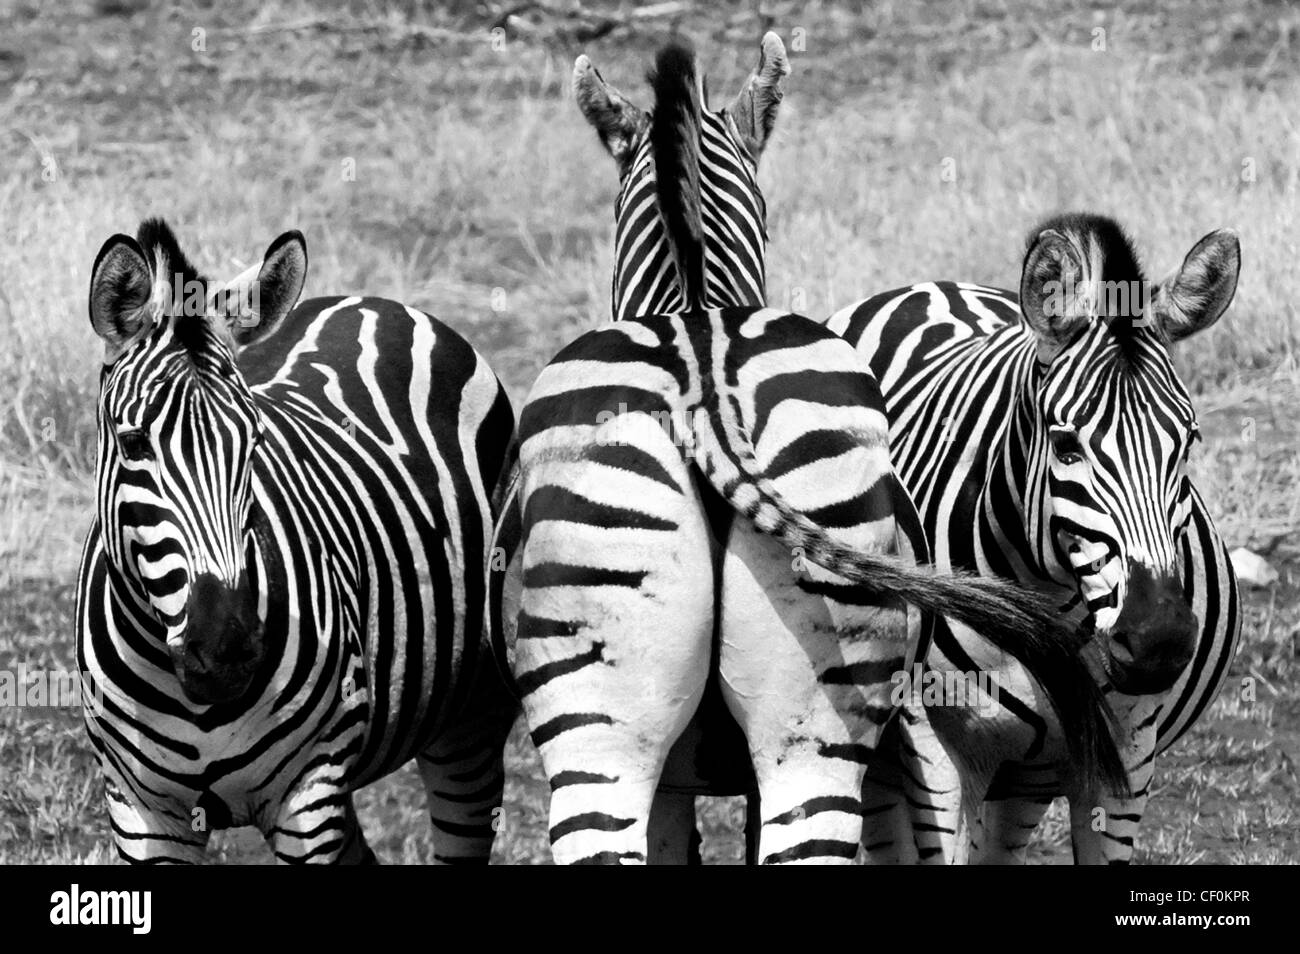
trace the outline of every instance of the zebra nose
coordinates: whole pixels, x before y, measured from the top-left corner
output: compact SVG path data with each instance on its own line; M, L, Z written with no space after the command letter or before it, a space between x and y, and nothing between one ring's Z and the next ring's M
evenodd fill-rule
M1111 679L1117 691L1128 694L1148 694L1166 691L1173 686L1192 658L1196 644L1197 623L1177 578L1171 575L1157 576L1144 566L1132 563L1123 607L1110 634L1108 647Z
M211 574L201 574L192 581L187 607L187 625L182 640L171 649L172 664L186 697L193 702L206 705L234 701L247 691L265 655L264 643L254 607L256 602L244 578L233 588Z

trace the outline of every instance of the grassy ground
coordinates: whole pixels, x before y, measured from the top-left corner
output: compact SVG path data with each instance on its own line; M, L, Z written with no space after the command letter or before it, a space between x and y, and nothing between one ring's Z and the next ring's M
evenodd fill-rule
M0 408L0 668L68 665L76 553L88 520L98 346L85 321L87 271L101 242L153 213L168 216L199 263L217 275L235 272L286 227L303 229L312 255L307 294L363 291L406 300L448 320L485 351L517 399L560 344L607 316L614 170L568 98L571 59L585 50L609 80L645 103L644 67L672 21L630 18L631 5L587 4L630 24L591 42L547 13L527 12L511 32L493 37L485 20L421 2L74 2L0 1ZM1149 862L1270 862L1299 859L1295 764L1300 758L1300 689L1294 676L1300 617L1300 536L1296 535L1300 323L1296 303L1300 197L1300 16L1290 4L1260 0L1207 6L1186 0L1061 5L1042 0L881 1L864 6L780 2L763 6L791 49L794 69L778 131L759 175L770 204L769 300L818 317L861 296L914 280L943 277L1015 284L1022 236L1037 217L1069 205L1114 213L1131 228L1156 277L1174 266L1198 236L1219 225L1240 229L1245 266L1230 316L1177 357L1201 409L1208 439L1195 461L1200 485L1231 543L1263 551L1283 573L1279 584L1247 594L1247 633L1231 686L1249 675L1259 688L1253 705L1231 691L1164 762L1138 859ZM102 792L75 712L0 708L0 861L102 861L108 856ZM717 106L726 101L752 65L765 20L750 5L686 4L678 26L697 40ZM414 773L402 772L362 793L363 820L382 859L419 861L431 851ZM517 731L499 861L545 862L545 791L532 745ZM739 805L722 799L702 805L708 859L737 860ZM1040 862L1067 857L1064 818L1054 811L1034 852ZM237 831L220 837L214 853L230 861L266 858L256 839Z

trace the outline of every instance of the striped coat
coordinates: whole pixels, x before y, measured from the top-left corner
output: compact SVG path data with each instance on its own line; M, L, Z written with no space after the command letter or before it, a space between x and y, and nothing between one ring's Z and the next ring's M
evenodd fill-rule
M503 742L514 712L483 642L484 566L492 522L490 499L511 436L512 416L503 389L483 359L446 325L407 306L372 298L316 298L292 308L306 263L296 232L272 246L254 289L210 285L193 271L164 225L146 222L138 242L120 236L105 247L92 280L92 317L109 350L101 385L97 515L88 536L78 586L77 640L80 665L104 694L86 722L106 778L111 820L119 852L132 861L198 861L211 830L234 825L258 826L282 861L369 860L350 793L416 757L428 789L439 860L485 860L501 795ZM178 311L158 287L167 275L207 291L203 314Z

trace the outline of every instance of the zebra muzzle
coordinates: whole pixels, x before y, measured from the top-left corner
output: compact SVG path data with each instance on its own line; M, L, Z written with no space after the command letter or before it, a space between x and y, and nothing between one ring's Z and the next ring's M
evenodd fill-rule
M1120 614L1107 636L1107 671L1116 690L1124 694L1139 695L1165 692L1174 685L1191 660L1195 647L1198 624L1177 578L1171 575L1156 575L1146 566L1130 561L1128 588Z
M201 574L192 582L187 608L187 626L180 642L169 647L173 666L185 696L195 704L208 705L235 702L248 691L266 655L264 632L256 611L256 597L244 576L233 588L210 574Z

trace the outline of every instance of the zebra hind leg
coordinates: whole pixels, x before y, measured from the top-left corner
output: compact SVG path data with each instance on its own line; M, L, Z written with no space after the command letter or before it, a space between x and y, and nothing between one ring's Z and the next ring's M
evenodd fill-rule
M670 750L699 704L708 675L713 596L707 545L702 525L647 541L644 552L627 547L620 557L657 564L635 588L610 585L525 587L518 644L515 675L524 692L525 713L551 787L550 835L555 862L597 864L646 863L648 854L648 828L653 797ZM682 508L671 514L682 524L700 518Z
M659 790L655 795L650 816L648 837L649 845L648 863L654 865L702 865L701 849L702 841L696 821L696 797L689 793Z
M732 528L724 563L720 663L725 698L745 733L759 784L762 812L760 863L854 863L863 833L862 798L864 774L889 712L889 674L903 668L909 630L907 609L891 600L878 605L841 606L803 588L792 570L790 550L744 523ZM854 638L842 638L850 628Z
M551 786L550 836L554 858L558 864L604 864L645 863L649 857L648 834L652 803L668 752L700 700L708 669L709 592L707 574L701 597L694 608L672 600L646 600L634 622L607 629L592 624L587 639L601 649L599 662L575 668L563 658L532 668L534 685L525 700L530 726Z

